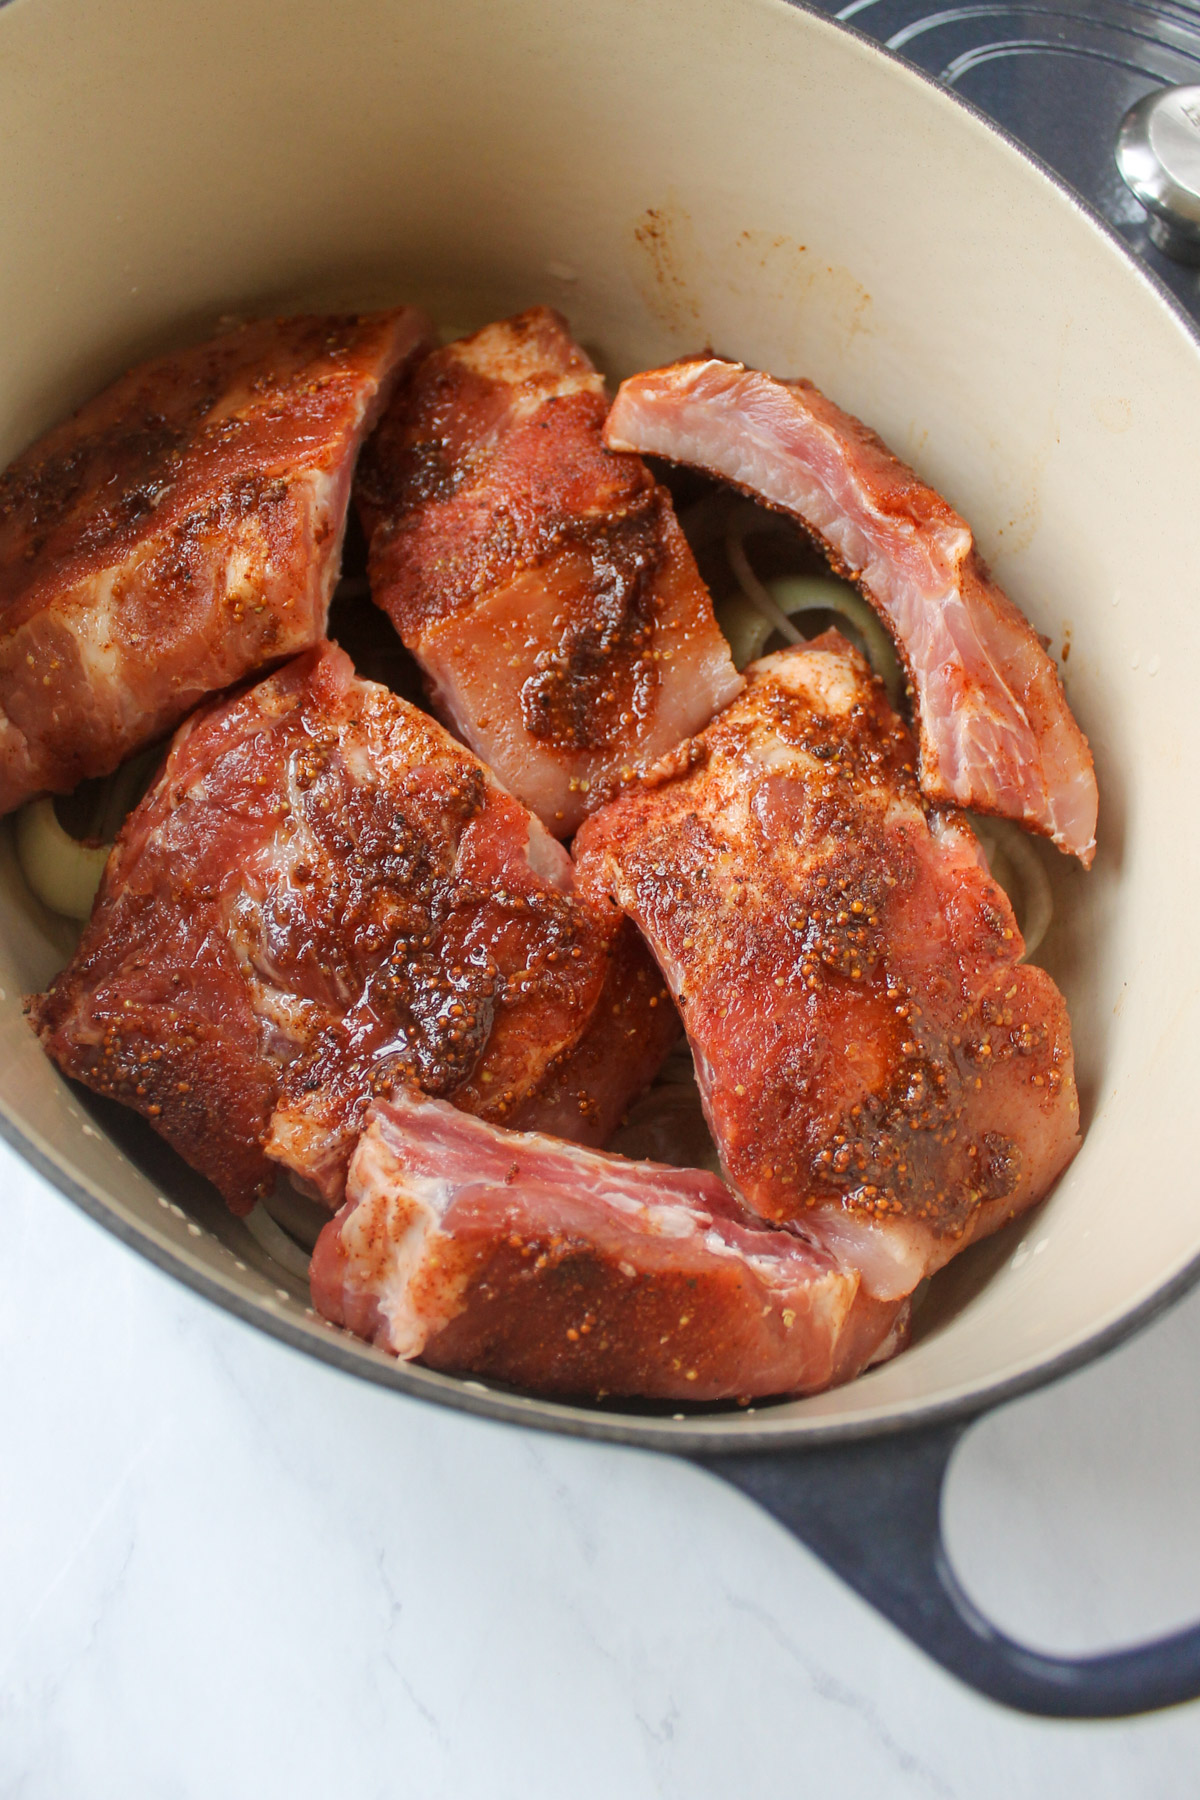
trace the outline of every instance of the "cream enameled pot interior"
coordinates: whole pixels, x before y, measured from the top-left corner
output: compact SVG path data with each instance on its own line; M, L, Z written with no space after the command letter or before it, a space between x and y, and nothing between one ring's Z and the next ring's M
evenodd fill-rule
M1197 480L1200 463L1200 349L1164 301L1062 192L961 106L862 42L776 0L453 0L362 0L335 10L315 1L17 0L0 13L0 453L5 457L141 354L209 331L220 315L416 299L463 327L540 300L559 305L613 375L706 345L782 373L805 373L876 427L968 516L1001 581L1061 654L1069 696L1095 750L1102 797L1100 852L1091 876L1060 864L1057 923L1043 955L1070 999L1088 1136L1079 1158L1043 1210L939 1279L913 1349L848 1388L801 1403L685 1423L540 1405L404 1368L321 1325L218 1202L136 1129L136 1164L41 1056L21 1015L21 997L61 966L67 940L26 895L5 829L0 847L0 1109L36 1160L130 1240L242 1312L377 1379L510 1416L681 1441L859 1430L1007 1386L1072 1353L1179 1277L1200 1252L1200 1201L1189 1155L1200 1060L1200 961L1193 948L1198 849L1191 804L1200 755Z

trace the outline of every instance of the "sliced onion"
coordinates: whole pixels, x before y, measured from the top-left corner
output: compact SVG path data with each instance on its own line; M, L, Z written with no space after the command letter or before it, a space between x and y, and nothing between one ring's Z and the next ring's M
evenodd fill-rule
M757 521L734 514L725 533L726 555L739 590L716 607L717 620L729 642L734 661L739 670L763 654L772 635L777 634L793 645L805 641L791 620L807 612L832 612L848 624L853 639L860 645L874 672L883 679L893 706L898 706L904 690L904 676L892 640L867 601L848 583L832 575L782 575L765 582L756 575L745 549L745 538Z
M153 745L129 759L108 777L100 781L96 809L89 821L92 837L102 841L115 840L128 815L146 794L162 761L163 754L160 746Z
M726 534L725 544L728 560L742 593L772 627L790 644L800 644L803 640L802 634L791 624L787 611L782 608L771 588L761 582L753 570L745 550L743 534L737 530Z
M781 609L790 616L827 609L846 621L860 640L865 654L873 670L884 682L893 706L897 706L904 690L904 676L891 638L868 602L848 583L832 576L780 576L766 586Z
M796 530L783 516L765 510L754 502L734 492L722 491L707 494L679 513L679 522L693 551L702 551L723 540L731 530L740 529L743 535L773 534L796 544L798 537Z
M265 1198L262 1204L274 1222L307 1251L311 1252L324 1226L329 1222L330 1210L315 1188L306 1194L298 1185L299 1178L289 1172Z
M260 1201L244 1219L247 1229L267 1255L288 1272L304 1280L308 1280L311 1259L309 1253L303 1249L279 1226Z
M163 747L156 743L135 754L107 777L85 781L64 802L68 817L82 834L79 838L63 826L54 798L46 797L29 803L16 814L16 847L21 867L32 893L51 910L79 922L88 920L107 858L127 816L143 797L162 761Z
M984 851L990 872L1011 900L1025 946L1022 962L1033 956L1043 941L1053 917L1054 905L1050 881L1036 846L1022 829L1011 821L971 816L971 823Z
M58 819L53 800L47 797L28 803L16 816L16 847L21 869L33 894L53 912L78 921L88 920L112 844L79 842L66 831Z
M716 604L714 610L718 626L727 640L735 667L740 671L763 655L767 643L775 629L774 625L744 593L738 591L728 598Z

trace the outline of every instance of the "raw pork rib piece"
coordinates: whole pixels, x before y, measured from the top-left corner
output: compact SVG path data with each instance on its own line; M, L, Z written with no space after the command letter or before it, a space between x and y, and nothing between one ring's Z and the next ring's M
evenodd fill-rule
M0 478L0 813L42 790L70 791L83 777L101 775L178 723L204 697L321 639L337 568L356 452L408 361L429 344L429 326L420 313L404 309L375 315L294 318L256 323L133 370L26 451Z
M540 1132L597 1148L606 1145L629 1105L653 1080L682 1031L680 1017L659 970L632 922L623 919L612 945L605 982L588 1027L575 1048L547 1076L545 1084L512 1111L505 1122L514 1129Z
M862 659L835 632L751 666L745 694L643 787L620 796L585 825L576 844L579 887L595 897L612 896L644 930L683 1012L709 1121L731 1181L764 1218L795 1222L862 1273L866 1289L883 1299L911 1292L920 1278L1039 1199L1072 1157L1080 1140L1069 1026L1063 999L1044 970L1016 964L1023 946L1009 903L985 869L975 838L959 814L927 810L915 786L915 746Z
M650 1084L681 1031L681 1022L658 970L637 932L602 900L590 920L593 937L570 949L568 967L580 975L575 955L604 956L604 984L577 1002L573 986L566 986L564 1012L549 1014L559 1034L557 1045L545 1029L546 1003L555 991L554 972L569 953L553 938L553 921L543 914L533 925L534 949L525 955L522 936L510 932L506 968L512 999L541 973L540 1005L523 1013L533 1032L523 1045L517 1029L505 1037L503 1061L489 1048L489 1058L475 1082L453 1095L455 1105L524 1130L550 1132L590 1146L606 1143L634 1098ZM266 1151L332 1208L341 1204L350 1157L370 1092L392 1092L399 1077L431 1092L445 1092L418 1066L377 1068L380 1029L390 1041L389 1025L365 1031L360 1008L318 1036L309 1054L289 1066L265 1142ZM578 929L576 915L589 909L577 901L567 913L568 929ZM539 832L540 822L510 801ZM544 845L570 861L551 838ZM529 1066L520 1077L522 1051ZM529 963L512 976L513 964ZM516 1080L507 1065L517 1065Z
M666 490L655 482L638 457L607 452L600 440L607 404L601 379L556 313L536 308L435 352L399 391L363 457L355 493L370 543L371 592L422 666L437 710L558 837L569 837L606 788L704 725L741 686Z
M824 547L836 569L858 584L897 639L914 690L920 732L921 784L927 797L1017 819L1091 865L1098 801L1091 753L1066 701L1056 666L1028 622L987 573L966 522L858 420L843 412L806 381L780 381L731 362L705 356L633 377L621 386L604 434L611 448L652 454L709 471L793 518Z
M620 915L573 897L571 860L540 824L432 719L380 686L357 678L344 652L323 644L248 691L202 711L178 733L164 773L122 830L77 955L30 1011L46 1048L64 1072L139 1110L190 1163L215 1182L235 1210L245 1210L274 1175L263 1140L282 1087L290 1097L293 1161L307 1132L321 1141L325 1170L309 1170L337 1199L360 1116L373 1090L410 1081L471 1111L502 1119L557 1071L588 1025L608 971L607 951Z
M827 1253L792 1232L764 1229L715 1176L582 1150L541 1134L509 1132L430 1100L404 1094L372 1106L350 1168L347 1205L320 1235L312 1261L313 1304L325 1316L399 1356L442 1370L493 1377L541 1393L597 1398L610 1394L702 1401L812 1392L851 1377L902 1342L905 1307L869 1300L855 1277Z

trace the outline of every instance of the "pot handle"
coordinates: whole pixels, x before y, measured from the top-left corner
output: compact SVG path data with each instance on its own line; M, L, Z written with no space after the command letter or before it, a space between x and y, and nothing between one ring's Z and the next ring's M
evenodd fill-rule
M1058 1657L1031 1650L998 1632L966 1596L951 1567L941 1533L940 1502L947 1465L970 1419L917 1431L837 1444L812 1450L692 1457L693 1461L750 1496L943 1668L992 1700L1027 1713L1068 1718L1120 1717L1154 1710L1200 1697L1200 1626L1128 1649L1085 1658Z

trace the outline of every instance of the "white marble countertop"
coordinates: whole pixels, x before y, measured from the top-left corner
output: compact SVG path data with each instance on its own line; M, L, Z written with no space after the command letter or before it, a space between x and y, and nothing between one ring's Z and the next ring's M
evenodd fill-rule
M356 1800L755 1800L766 1795L915 1796L1193 1799L1200 1787L1200 1704L1143 1720L1090 1726L1023 1719L973 1697L928 1662L753 1505L705 1474L667 1458L515 1431L421 1405L329 1371L230 1319L142 1262L70 1207L0 1145L0 1794L7 1800L220 1800L354 1796ZM1200 1616L1200 1293L1106 1361L976 1427L958 1454L947 1498L947 1530L962 1578L1001 1624L1048 1648L1095 1649Z

